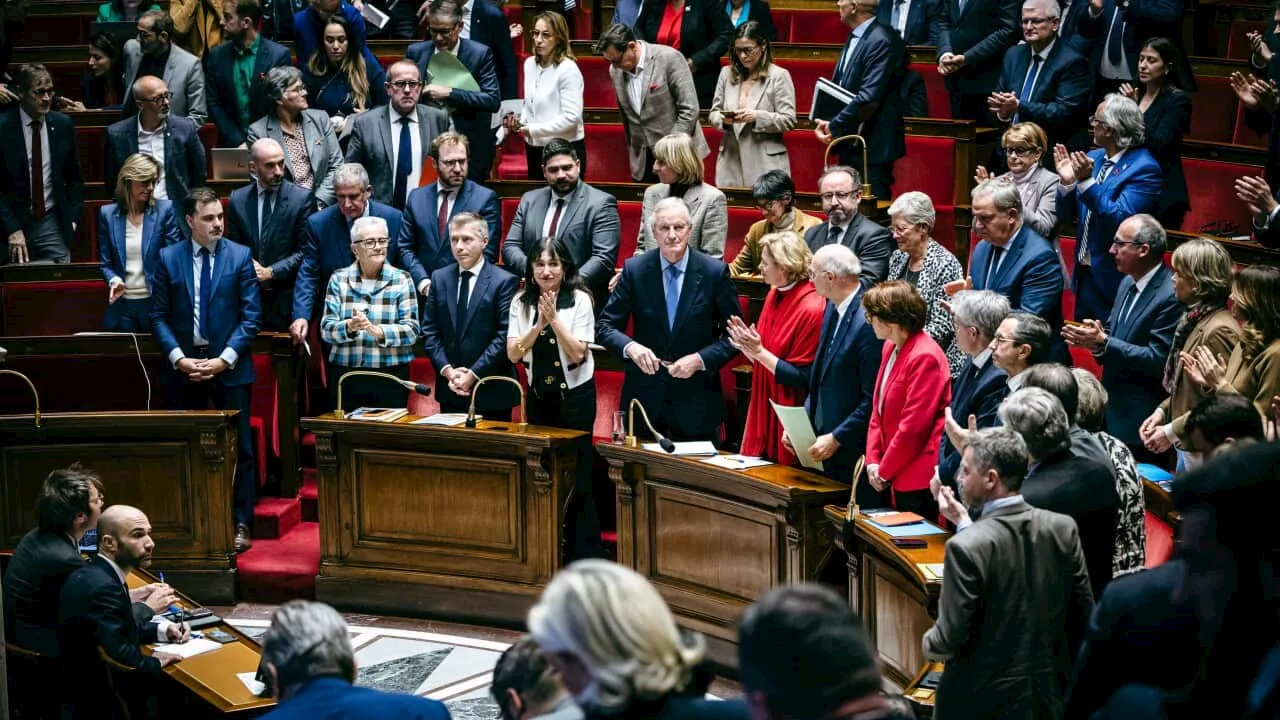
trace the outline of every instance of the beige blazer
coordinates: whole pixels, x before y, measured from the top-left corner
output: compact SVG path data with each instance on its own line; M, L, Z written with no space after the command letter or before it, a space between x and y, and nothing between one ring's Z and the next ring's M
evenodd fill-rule
M665 135L680 131L690 136L700 159L711 154L699 122L699 107L692 75L685 59L679 51L665 46L642 42L644 49L643 65L640 69L643 79L643 98L640 108L633 107L627 88L628 73L611 66L609 72L618 103L626 141L631 174L634 180L641 181L650 169L646 164L646 151Z
M1223 380L1217 388L1205 392L1209 394L1218 393L1240 395L1252 402L1264 423L1270 418L1270 407L1272 398L1280 394L1280 340L1276 340L1260 350L1248 363L1244 360L1242 346L1238 343L1229 358ZM1175 430L1181 437L1185 431L1186 414L1175 419Z
M749 91L746 108L756 111L756 120L751 123L724 123L724 112L744 109L739 102L740 85L729 84L732 68L728 65L721 69L708 118L711 125L724 131L716 163L716 184L720 187L751 187L759 176L771 170L781 170L790 174L790 165L783 134L796 126L795 88L788 70L773 64L762 82L756 82Z
M1208 347L1215 355L1229 357L1239 342L1240 334L1239 326L1228 310L1222 309L1207 317L1201 319L1190 333L1182 348L1172 348L1171 352L1193 352L1200 346ZM1184 448L1189 447L1188 440L1184 435L1186 417L1199 401L1207 397L1210 393L1189 377L1179 364L1175 369L1173 393L1160 406L1166 422L1172 422L1174 431Z
M714 258L722 258L727 238L727 201L725 195L716 187L704 182L687 190L682 198L688 208L692 223L689 245ZM642 205L641 225L635 254L638 255L657 246L652 233L653 212L659 202L670 195L670 185L659 183L646 188Z

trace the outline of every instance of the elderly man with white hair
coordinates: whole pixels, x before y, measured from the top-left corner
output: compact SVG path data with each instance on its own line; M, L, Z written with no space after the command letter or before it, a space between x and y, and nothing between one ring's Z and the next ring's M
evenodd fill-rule
M949 409L953 422L969 425L968 419L973 417L976 429L997 425L997 409L1009 392L1005 371L994 362L992 343L1001 325L1009 316L1011 309L1007 298L990 290L957 292L950 305L956 347L967 357L953 380L952 397ZM946 432L940 440L938 476L942 483L953 487L962 457L963 441L958 445L952 441L952 432ZM957 433L957 439L963 440L962 434Z
M332 374L328 382L336 405L340 377L353 370L364 369L388 373L405 380L409 379L409 365L414 356L413 347L420 334L416 293L408 273L389 264L387 258L390 241L387 222L381 217L361 217L354 221L350 231L350 248L357 261L348 267L334 272L328 282L321 325L321 337L330 346L329 357ZM356 377L346 387L346 407L405 407L408 391L401 386L374 378Z
M1002 123L1034 122L1047 132L1050 143L1066 142L1085 119L1091 86L1089 65L1085 58L1067 43L1059 42L1060 18L1061 11L1057 0L1026 0L1021 6L1021 29L1024 42L1009 48L1004 55L1001 77L988 101L988 107Z
M956 375L964 361L964 356L954 343L954 334L951 317L944 306L947 299L946 286L950 283L964 280L963 269L954 255L931 237L937 215L931 200L924 192L912 191L903 194L894 200L889 209L890 233L899 248L890 255L886 281L905 280L913 286L925 301L927 310L925 332L946 352L952 376Z

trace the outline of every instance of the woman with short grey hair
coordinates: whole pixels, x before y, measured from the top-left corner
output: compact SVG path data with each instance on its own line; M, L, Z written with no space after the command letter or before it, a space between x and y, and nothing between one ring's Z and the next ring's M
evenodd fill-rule
M293 65L273 68L267 72L265 82L269 95L274 102L274 110L251 124L246 134L246 147L251 147L260 137L271 137L279 142L285 153L285 178L310 191L320 207L331 205L335 200L333 174L343 162L342 152L328 116L324 111L308 109L307 92L301 71Z
M1019 390L1008 397L999 407L998 414L1002 424L1018 432L1023 438L1033 461L1041 462L1056 454L1070 449L1070 425L1066 411L1059 399L1043 389L1028 387Z
M1116 471L1116 481L1120 504L1117 520L1115 551L1113 557L1113 578L1143 569L1145 565L1145 508L1142 483L1132 451L1117 438L1103 431L1108 395L1098 378L1083 368L1072 368L1078 388L1077 426L1095 435L1106 451Z
M914 287L926 303L927 311L925 331L946 353L950 373L953 377L965 362L964 354L955 346L952 320L944 305L947 299L945 288L947 284L964 279L963 269L954 255L931 237L936 215L932 200L924 192L912 191L903 194L893 201L888 211L890 218L890 232L898 247L891 255L886 281L904 280Z

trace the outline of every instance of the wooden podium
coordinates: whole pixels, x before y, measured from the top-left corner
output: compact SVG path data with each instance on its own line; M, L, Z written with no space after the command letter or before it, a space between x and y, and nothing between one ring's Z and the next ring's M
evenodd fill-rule
M520 432L513 422L482 421L476 429L411 424L414 415L393 423L342 420L333 415L302 419L302 427L316 435L321 557L316 598L342 608L519 625L551 576L561 567L565 548L564 518L574 481L576 458L586 436L581 432L533 425Z
M146 513L152 525L155 544L153 567L203 604L235 604L232 492L236 458L234 412L210 411L206 412L156 411L152 412L65 413L42 415L39 428L32 415L0 416L0 547L15 548L25 533L37 525L35 504L42 482L50 471L78 463L101 474L107 503L134 505ZM6 392L17 390L6 384Z
M822 515L824 504L846 500L849 487L801 469L772 465L741 471L724 469L699 460L601 442L596 449L608 460L610 477L617 487L618 562L634 569L655 584L682 625L706 635L710 658L725 667L736 667L737 622L742 611L767 590L786 583L816 579L832 551L832 532Z

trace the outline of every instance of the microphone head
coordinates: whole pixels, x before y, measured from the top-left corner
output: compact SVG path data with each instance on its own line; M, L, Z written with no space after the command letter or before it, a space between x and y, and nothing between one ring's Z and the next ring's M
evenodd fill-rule
M423 396L429 396L432 391L432 387L422 384L414 384L412 388L415 392Z
M676 448L675 443L665 436L659 435L658 440L660 447L665 451L669 453L674 453Z

